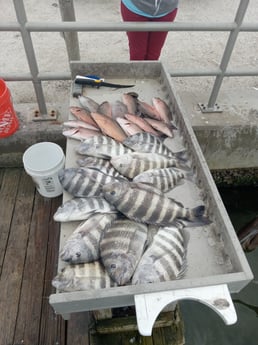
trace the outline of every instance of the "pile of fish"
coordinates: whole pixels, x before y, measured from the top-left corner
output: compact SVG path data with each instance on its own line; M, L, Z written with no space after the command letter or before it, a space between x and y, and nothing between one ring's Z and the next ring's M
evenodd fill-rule
M205 205L199 205L191 209L168 196L167 192L176 186L181 185L187 179L192 178L192 174L185 151L175 153L168 148L157 133L145 130L128 133L123 136L121 127L117 127L114 118L121 118L107 101L99 105L92 103L91 110L85 118L101 123L100 118L104 115L105 131L100 125L101 131L87 128L97 133L81 139L75 149L77 156L77 167L65 168L59 172L59 179L63 187L72 197L59 207L54 215L54 220L59 222L82 221L66 241L60 253L60 258L68 264L60 271L51 283L60 291L75 291L133 284L141 284L159 282L181 278L185 272L187 239L183 227L189 223L201 225L209 222L205 214ZM140 119L142 114L146 114L147 103L140 102L136 96L123 94L124 103L130 99L126 109ZM168 105L156 97L154 102L155 106L149 106L156 115L164 112L170 117ZM159 116L157 121L172 127L169 118ZM107 116L113 122L105 122ZM86 99L79 98L81 103Z
M79 106L70 106L70 112L76 118L63 123L66 128L63 132L65 136L79 140L85 139L89 137L103 134L107 135L121 143L128 136L142 132L147 132L157 136L165 135L169 137L173 137L173 131L176 127L171 123L172 115L168 106L163 100L158 97L154 97L152 101L153 105L148 104L147 102L141 101L136 93L132 92L122 94L122 100L117 100L114 102L105 101L100 104L95 101L91 98L82 95L78 97Z

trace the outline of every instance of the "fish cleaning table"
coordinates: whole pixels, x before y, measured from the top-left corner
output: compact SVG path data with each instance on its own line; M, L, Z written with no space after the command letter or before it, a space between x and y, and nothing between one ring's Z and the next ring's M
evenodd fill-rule
M165 142L174 152L186 149L194 177L194 182L187 181L169 192L172 197L183 203L185 207L194 207L202 203L206 206L209 218L212 222L207 225L185 228L189 238L187 250L187 269L183 278L177 280L148 284L130 285L94 290L57 293L50 295L50 303L56 312L68 319L70 313L135 305L139 332L143 335L151 335L153 323L163 308L171 303L184 299L193 299L209 306L222 317L226 324L231 324L237 322L237 316L231 298L230 293L238 292L252 280L253 276L217 189L182 104L174 89L170 76L161 62L98 63L71 62L72 77L88 74L99 75L109 82L120 84L135 84L133 88L117 89L107 87L93 88L88 86L83 88L83 93L97 102L121 100L122 93L131 91L136 92L140 99L150 104L153 97L161 97L169 106L173 115L173 123L177 128L174 138L167 138ZM67 139L66 167L76 167L76 154L74 149L78 142L71 138ZM68 237L74 230L78 222L70 222L61 224L60 250ZM78 106L78 100L71 94L70 106ZM64 267L65 263L59 260L58 271ZM72 197L64 192L64 201Z

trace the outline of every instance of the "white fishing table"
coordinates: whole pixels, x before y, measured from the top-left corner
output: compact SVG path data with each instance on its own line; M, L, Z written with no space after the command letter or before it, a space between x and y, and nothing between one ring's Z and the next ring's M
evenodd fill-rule
M174 90L170 76L161 62L100 63L92 63L72 62L71 67L73 78L77 75L94 74L103 77L109 82L124 84L135 84L134 89L115 89L104 87L98 89L87 87L85 94L100 103L107 100L111 102L120 99L123 92L134 91L138 93L141 100L151 103L152 97L157 96L165 100L171 108L173 115L173 123L179 128L174 139L166 139L167 145L175 151L186 149L195 178L195 183L189 181L171 191L171 196L180 201L187 207L193 207L203 202L207 208L209 217L213 222L208 225L186 229L190 238L187 251L187 270L185 276L181 279L159 283L123 286L104 289L59 293L58 291L50 296L50 303L56 312L66 318L72 313L84 311L128 306L135 305L139 332L143 335L151 335L153 325L158 315L165 306L183 299L192 299L207 305L220 315L227 325L237 322L235 309L231 299L231 293L238 292L253 279L252 273L211 175L202 152L180 100ZM66 167L76 166L76 155L74 149L78 143L72 139L67 139ZM61 224L60 247L75 228L76 222ZM78 105L78 100L71 95L71 105ZM65 263L59 261L58 270L61 270ZM64 193L64 201L71 196Z

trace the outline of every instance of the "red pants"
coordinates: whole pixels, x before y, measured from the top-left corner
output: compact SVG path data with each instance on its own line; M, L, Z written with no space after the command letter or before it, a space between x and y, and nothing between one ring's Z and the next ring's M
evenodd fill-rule
M133 32L127 32L129 44L130 60L158 60L160 56L161 51L166 39L168 32L145 32L147 31L139 32ZM149 18L135 14L127 9L121 1L121 14L124 21L143 22L159 22L174 21L177 13L177 9L166 15L162 17L158 18Z

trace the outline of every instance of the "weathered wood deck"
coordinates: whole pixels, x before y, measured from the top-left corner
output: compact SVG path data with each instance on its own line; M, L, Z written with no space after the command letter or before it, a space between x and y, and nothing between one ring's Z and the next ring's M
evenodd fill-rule
M130 343L152 345L180 345L184 343L183 331L180 316L177 312L165 315L158 321L151 337L143 337L139 335L135 317L100 321L96 324L91 322L89 328L89 320L93 320L87 312L83 313L72 314L70 321L64 321L60 316L55 314L49 303L48 296L55 291L51 285L51 281L57 270L60 224L53 221L53 214L62 201L62 197L50 199L42 197L36 191L31 178L20 168L1 168L0 173L0 345L98 345L115 344L126 345Z
M59 316L55 314L48 302L48 296L55 291L51 285L51 280L56 273L59 239L59 224L53 221L53 214L61 203L61 197L50 199L44 198L37 193L30 177L21 169L11 168L13 169L0 169L0 292L0 345L88 345L88 313L74 314L70 321L65 321Z

